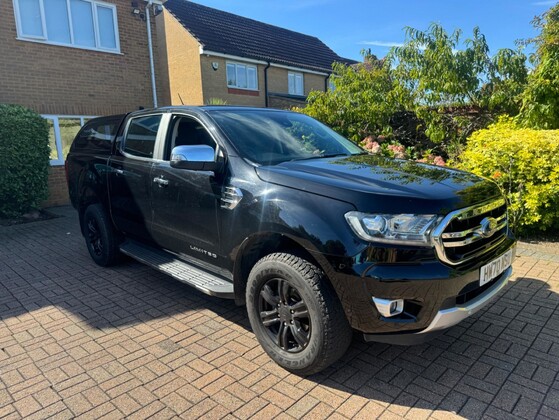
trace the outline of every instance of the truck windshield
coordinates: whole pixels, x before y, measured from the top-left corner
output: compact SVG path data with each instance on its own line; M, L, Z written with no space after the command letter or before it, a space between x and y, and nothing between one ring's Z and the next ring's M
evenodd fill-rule
M336 156L361 154L365 152L353 143L312 118L305 115L291 112L283 112L263 110L227 110L221 109L210 111L210 114L244 158L262 165L272 165L288 161L329 157Z

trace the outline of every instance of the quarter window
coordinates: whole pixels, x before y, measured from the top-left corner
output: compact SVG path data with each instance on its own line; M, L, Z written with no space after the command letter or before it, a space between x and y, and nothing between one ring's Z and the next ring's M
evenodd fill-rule
M73 143L72 150L87 149L94 151L106 152L110 150L112 146L112 141L116 135L116 133L123 118L122 115L94 119L85 125Z
M152 158L153 156L157 134L162 116L160 115L149 115L151 116L139 117L131 120L129 124L124 144L123 151L131 155L148 158Z
M17 26L19 38L32 40L59 45L73 46L82 48L106 51L120 52L116 9L115 5L93 0L14 0Z
M295 95L304 96L304 88L303 75L302 73L288 72L288 93L291 95Z
M258 88L257 67L253 65L249 65L237 63L227 63L226 68L227 86L231 88L235 88L253 90L257 90Z

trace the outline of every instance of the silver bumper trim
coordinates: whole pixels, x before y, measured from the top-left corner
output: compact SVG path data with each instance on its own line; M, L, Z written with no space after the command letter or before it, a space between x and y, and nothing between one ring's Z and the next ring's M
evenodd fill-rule
M489 289L463 306L457 306L452 308L440 310L437 314L429 326L425 329L415 334L422 334L444 329L448 328L457 324L466 318L477 312L481 309L501 291L503 287L507 284L512 273L512 266L501 274L501 279Z

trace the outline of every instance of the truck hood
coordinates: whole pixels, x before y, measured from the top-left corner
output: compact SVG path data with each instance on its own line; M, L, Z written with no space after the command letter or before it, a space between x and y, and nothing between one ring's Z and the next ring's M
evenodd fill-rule
M322 158L286 162L272 166L263 166L256 169L258 176L266 182L315 193L351 203L360 211L368 212L442 214L488 200L501 195L499 188L494 182L463 171L374 155L355 155L346 157Z

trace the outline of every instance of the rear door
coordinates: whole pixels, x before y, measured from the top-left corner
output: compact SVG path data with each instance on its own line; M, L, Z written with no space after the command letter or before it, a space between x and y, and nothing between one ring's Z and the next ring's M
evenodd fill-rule
M117 139L115 154L110 159L109 189L111 208L111 215L116 226L128 236L145 241L151 241L151 228L152 218L151 197L152 181L150 177L154 159L157 153L156 145L163 117L163 113L155 113L131 118L127 121L123 136Z

